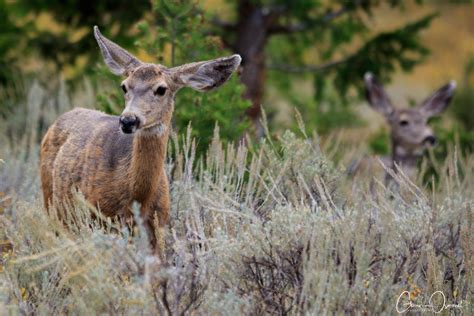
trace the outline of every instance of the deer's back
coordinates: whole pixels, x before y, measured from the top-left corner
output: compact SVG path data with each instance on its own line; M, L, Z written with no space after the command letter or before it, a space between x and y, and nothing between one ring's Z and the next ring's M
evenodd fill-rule
M42 184L46 199L48 190L55 195L50 197L61 200L65 197L70 198L73 189L79 189L92 204L97 205L108 215L114 215L118 212L124 212L132 200L129 192L127 183L133 137L129 135L122 134L119 130L118 117L105 114L97 111L78 108L66 113L59 117L49 129L43 140L41 148L41 172Z

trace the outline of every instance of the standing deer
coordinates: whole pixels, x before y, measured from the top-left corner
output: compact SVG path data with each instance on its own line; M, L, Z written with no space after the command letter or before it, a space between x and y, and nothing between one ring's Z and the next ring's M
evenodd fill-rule
M96 206L107 216L132 217L131 204L136 200L141 206L140 213L155 252L160 252L164 246L155 238L155 228L162 229L168 220L170 203L169 194L169 185L165 169L165 160L171 120L174 107L175 94L181 87L190 87L199 91L208 91L224 84L240 64L241 57L237 55L206 61L192 63L168 69L163 65L144 63L116 44L104 37L95 25L94 34L104 59L112 73L126 77L121 86L125 96L125 108L120 117L105 114L98 111L81 108L74 109L60 116L48 130L42 141L40 156L41 182L46 210L51 207L64 208L64 202L71 201L73 189L79 190L92 205Z
M392 150L391 157L386 157L381 159L385 167L397 171L396 165L410 178L416 173L418 160L420 160L426 147L433 146L437 141L432 129L428 125L428 118L438 115L446 109L452 98L456 85L455 81L451 81L439 89L417 107L400 109L394 107L383 87L370 72L364 75L366 98L371 107L380 113L383 114L390 127L391 140ZM385 179L386 183L390 180L390 176L386 173ZM359 166L355 166L351 172L359 168Z

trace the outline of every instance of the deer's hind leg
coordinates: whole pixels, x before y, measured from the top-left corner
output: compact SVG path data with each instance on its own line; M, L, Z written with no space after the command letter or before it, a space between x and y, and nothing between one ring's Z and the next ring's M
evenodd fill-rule
M43 138L41 145L40 154L40 170L41 186L43 194L44 201L44 205L47 210L50 208L52 202L53 192L53 174L54 162L56 158L58 152L61 146L56 142L54 140L54 129L55 129L54 125L49 128L47 132Z
M56 122L49 128L42 141L40 152L40 170L41 186L43 194L45 208L48 210L54 205L54 170L56 160L61 149L67 141L69 134L61 129Z

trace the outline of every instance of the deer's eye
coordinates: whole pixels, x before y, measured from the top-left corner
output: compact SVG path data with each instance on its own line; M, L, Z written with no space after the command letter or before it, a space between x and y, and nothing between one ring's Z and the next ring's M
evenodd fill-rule
M167 88L163 86L159 86L154 92L155 95L163 96L166 92Z
M400 126L405 126L409 125L409 122L406 120L401 120L399 123Z
M127 93L127 89L124 83L123 85L122 83L121 87L124 93Z

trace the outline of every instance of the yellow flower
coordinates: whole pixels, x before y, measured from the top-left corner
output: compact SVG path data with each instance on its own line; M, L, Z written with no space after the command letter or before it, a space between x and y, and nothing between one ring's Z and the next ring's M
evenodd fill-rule
M28 296L28 294L26 290L27 289L23 287L20 289L20 293L23 301L26 301Z
M416 285L412 285L412 290L410 292L410 299L413 300L422 292L422 289Z
M130 280L128 275L124 275L122 278L123 282L125 285L129 285L130 284Z

